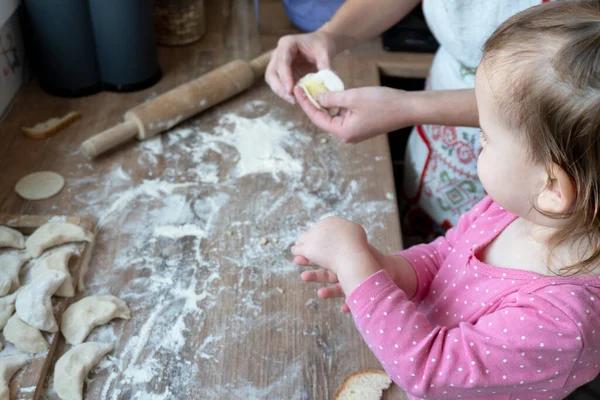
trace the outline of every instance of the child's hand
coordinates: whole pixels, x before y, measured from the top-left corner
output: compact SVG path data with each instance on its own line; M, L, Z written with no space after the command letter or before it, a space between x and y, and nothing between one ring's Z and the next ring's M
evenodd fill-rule
M339 283L336 275L330 271L323 269L317 270L309 270L301 272L301 279L306 282L328 283L328 286L318 289L317 293L318 297L323 299L332 298L345 297L345 294ZM345 302L341 307L342 311L349 312L349 308Z
M366 233L361 226L345 219L334 217L330 217L317 223L301 236L292 248L292 253L296 256L294 262L300 265L316 265L328 270L334 275L328 275L326 279L338 279L341 292L347 294L353 291L362 282L371 275L383 268L371 252ZM336 291L335 287L328 289Z
M330 271L334 274L337 274L338 268L344 261L352 258L356 254L369 251L369 245L367 239L366 233L360 225L344 219L336 217L329 217L312 226L309 230L302 234L292 248L292 254L296 255L294 262L300 265L313 265L322 267Z
M376 260L387 272L392 281L411 298L415 294L417 287L417 278L413 268L407 260L402 257L394 255L385 255L371 245L370 247L371 253ZM320 269L316 270L306 270L301 273L301 279L305 282L312 282L328 284L328 286L318 289L317 294L321 299L344 297L346 295L339 282L337 275L326 269ZM302 265L308 265L308 260L301 260L297 257L296 263ZM341 307L342 311L349 312L349 306L345 302Z

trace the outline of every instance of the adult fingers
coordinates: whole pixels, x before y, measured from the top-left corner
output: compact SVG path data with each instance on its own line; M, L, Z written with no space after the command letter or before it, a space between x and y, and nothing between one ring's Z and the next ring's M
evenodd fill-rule
M321 49L322 50L317 50L315 53L315 59L316 65L318 70L327 69L331 69L331 62L328 54L325 50Z
M294 87L294 93L299 104L303 110L314 124L320 128L328 132L334 133L336 130L336 125L333 118L327 113L317 109L308 99L302 89L298 87Z
M290 102L286 95L285 90L281 82L278 74L276 74L273 59L267 68L265 75L265 80L275 94L287 101Z
M294 84L294 80L291 66L294 58L299 49L295 38L289 37L284 37L279 40L275 67L284 90L285 94L291 98L294 98L291 96Z
M317 99L320 105L326 108L345 108L352 109L354 105L354 92L351 88L350 90L325 92L319 95Z

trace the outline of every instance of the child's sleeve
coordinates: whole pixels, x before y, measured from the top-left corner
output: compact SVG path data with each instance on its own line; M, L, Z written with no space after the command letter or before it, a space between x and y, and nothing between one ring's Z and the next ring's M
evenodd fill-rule
M424 315L416 311L415 303L408 300L404 292L394 284L385 271L379 271L370 277L348 296L346 301L354 317L357 328L386 371L397 384L414 396L432 398L481 397L524 390L559 390L571 376L570 372L577 361L583 347L581 331L575 322L566 315L546 297L523 293L510 301L504 301L494 312L479 318L473 324L467 321L452 329L430 324Z
M459 220L457 225L449 230L444 237L442 236L430 243L417 245L395 254L404 258L411 264L418 278L418 287L415 295L412 299L415 303L419 302L425 295L433 279L446 258L453 249L457 241L469 228L475 219L482 213L488 210L493 203L489 197L486 197L472 208L469 212L463 214Z

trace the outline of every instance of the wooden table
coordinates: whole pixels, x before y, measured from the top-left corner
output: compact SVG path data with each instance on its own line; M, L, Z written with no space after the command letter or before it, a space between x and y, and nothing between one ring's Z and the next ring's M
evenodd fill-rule
M35 81L25 86L1 127L0 164L0 212L26 214L88 215L97 219L99 232L86 279L85 295L111 293L126 300L134 314L130 322L117 321L95 331L87 341L115 342L116 350L95 369L87 386L87 398L130 399L330 399L348 374L363 369L381 368L355 329L350 315L340 312L341 300L322 301L316 298L317 285L303 284L288 250L299 233L323 216L334 214L353 219L366 227L373 244L387 253L402 247L388 142L384 135L358 145L343 145L315 128L299 109L282 102L263 84L151 141L130 144L91 162L76 151L83 140L121 120L124 110L235 58L250 58L260 53L262 43L273 41L273 35L260 35L253 20L250 0L207 1L208 29L203 41L188 47L159 49L164 78L154 87L131 94L102 93L81 99L58 99L43 93ZM14 193L13 186L22 175L39 170L53 170L65 176L68 185L58 196L44 201L26 202ZM336 69L349 87L379 84L377 64L348 53L336 59ZM23 137L20 128L73 110L81 111L83 118L56 136L44 141L34 141ZM398 388L389 391L387 398L405 398ZM56 395L49 389L45 397L55 399ZM62 342L57 354L63 354L66 348Z

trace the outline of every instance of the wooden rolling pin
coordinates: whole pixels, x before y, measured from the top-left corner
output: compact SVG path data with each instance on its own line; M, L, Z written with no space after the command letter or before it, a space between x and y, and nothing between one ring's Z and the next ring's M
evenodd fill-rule
M145 140L171 128L184 120L240 93L251 87L257 79L262 79L271 56L271 52L267 52L249 62L242 60L234 60L196 79L172 89L149 101L133 108L125 113L123 122L86 140L81 146L81 151L89 157L94 157L133 139Z

